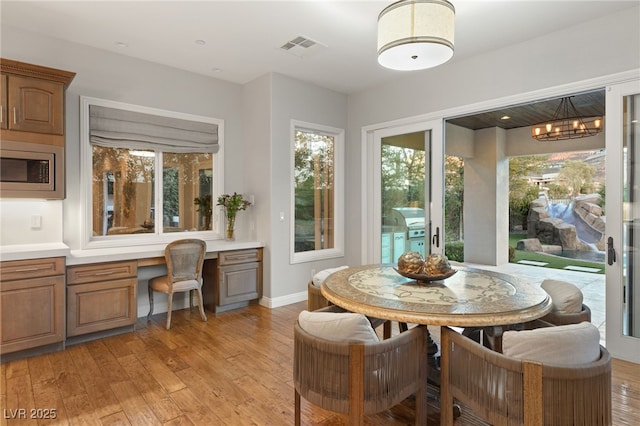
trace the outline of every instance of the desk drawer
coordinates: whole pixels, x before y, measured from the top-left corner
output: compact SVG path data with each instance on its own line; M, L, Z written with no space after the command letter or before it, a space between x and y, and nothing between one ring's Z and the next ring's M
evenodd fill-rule
M113 262L74 266L67 267L67 285L72 285L114 280L133 277L137 276L137 261L126 261L122 262Z
M245 250L241 250L220 252L218 255L218 265L223 266L246 263L253 262L258 262L262 261L262 250L256 249L249 249Z
M65 257L56 257L54 258L47 258L12 261L7 261L1 262L0 275L0 281L6 281L18 280L60 275L64 275L65 271Z

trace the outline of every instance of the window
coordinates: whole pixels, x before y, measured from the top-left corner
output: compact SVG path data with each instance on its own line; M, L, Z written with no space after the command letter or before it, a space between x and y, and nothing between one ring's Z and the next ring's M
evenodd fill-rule
M344 207L343 202L343 162L344 130L294 121L292 125L293 156L292 175L292 221L291 262L295 263L343 256Z
M223 123L219 120L83 97L82 144L83 171L81 177L92 184L83 186L83 198L86 202L85 227L88 236L85 240L87 247L121 245L122 241L146 243L168 238L178 232L204 233L199 238L222 238L221 228L213 218L214 201L223 188L219 149Z

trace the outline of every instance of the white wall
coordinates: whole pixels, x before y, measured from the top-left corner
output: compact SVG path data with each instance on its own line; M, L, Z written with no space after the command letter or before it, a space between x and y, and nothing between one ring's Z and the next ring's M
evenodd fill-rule
M113 53L55 39L45 38L37 34L2 26L2 57L75 72L76 76L69 87L66 97L66 198L63 203L50 202L46 209L55 220L43 220L41 229L37 234L46 242L60 242L60 236L73 249L79 249L81 224L80 191L81 187L80 170L79 97L83 95L157 108L217 118L225 120L225 190L242 192L245 171L243 162L244 140L242 124L242 86ZM10 207L13 203L1 200L2 216L0 223L3 230L2 245L21 243L22 236L33 232L24 223L24 212ZM238 218L238 229L244 229L241 221L248 220L242 213Z
M270 212L272 240L271 249L271 297L275 298L290 295L297 295L306 298L306 286L312 276L310 272L345 264L344 258L334 259L291 265L289 259L290 250L289 239L292 219L290 215L292 199L291 194L291 177L290 173L292 157L290 127L291 119L347 130L347 96L345 95L278 74L272 74L271 79L272 90L271 145L271 208ZM335 208L343 208L344 200L339 200ZM284 212L285 220L280 222L280 212Z
M244 163L247 170L245 177L245 187L248 194L253 194L255 204L250 207L254 222L250 224L251 237L264 242L268 242L263 251L263 294L265 298L272 298L271 263L271 250L273 235L271 227L271 196L272 192L271 173L272 152L271 145L271 101L272 95L270 75L265 75L254 80L243 87L243 126L247 143L251 148L244 151Z
M515 45L459 61L455 59L437 68L422 71L405 73L402 79L349 96L349 124L347 146L347 254L347 262L356 264L362 257L360 219L362 215L361 195L363 182L361 129L366 126L374 127L381 123L425 115L447 110L552 88L558 86L640 68L640 29L638 23L640 6L591 21Z
M464 234L465 238L464 251L464 261L472 263L495 265L508 263L508 248L504 242L508 241L508 199L509 195L508 161L505 155L505 130L498 128L489 128L476 131L474 140L475 152L474 158L465 159L464 172Z

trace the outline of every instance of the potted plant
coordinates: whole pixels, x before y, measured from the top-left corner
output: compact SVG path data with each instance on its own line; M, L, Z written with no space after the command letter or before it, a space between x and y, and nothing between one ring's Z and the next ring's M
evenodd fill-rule
M239 210L246 210L246 208L252 204L243 198L242 194L237 194L235 191L232 195L224 194L218 197L217 204L224 207L226 219L226 240L233 240L236 215Z
M203 219L203 227L206 231L211 229L212 207L212 198L210 194L208 194L194 199L194 204L199 207L195 210L202 215Z

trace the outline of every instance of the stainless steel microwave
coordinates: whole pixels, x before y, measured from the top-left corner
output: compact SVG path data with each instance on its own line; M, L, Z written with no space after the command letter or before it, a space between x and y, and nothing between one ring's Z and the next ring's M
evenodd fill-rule
M64 148L59 146L9 141L0 142L0 198L30 198L63 199L65 187L64 182Z

